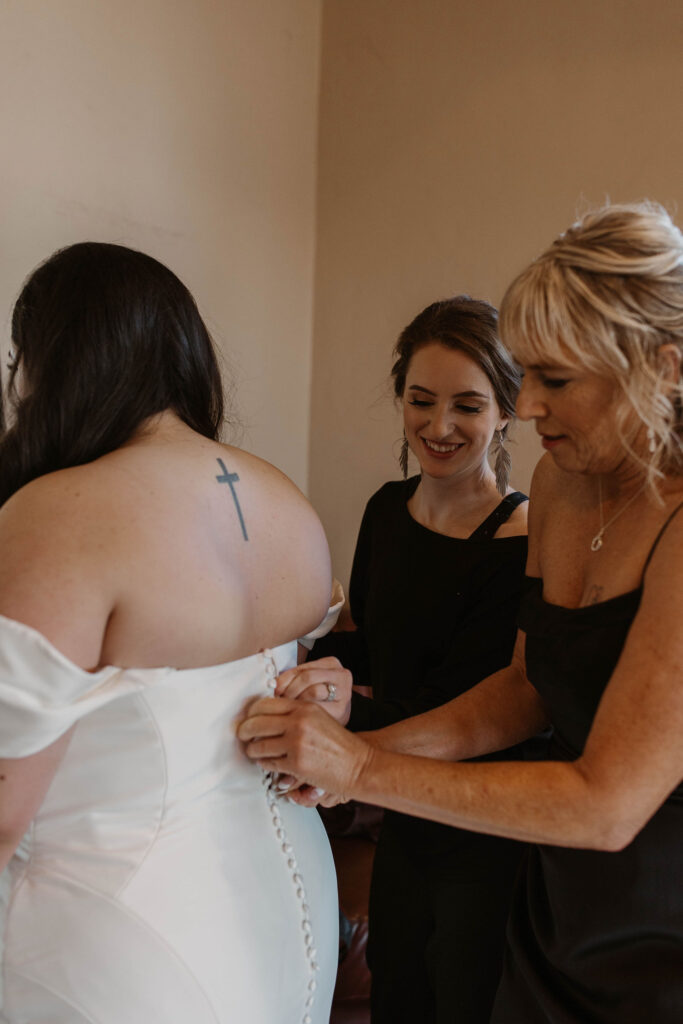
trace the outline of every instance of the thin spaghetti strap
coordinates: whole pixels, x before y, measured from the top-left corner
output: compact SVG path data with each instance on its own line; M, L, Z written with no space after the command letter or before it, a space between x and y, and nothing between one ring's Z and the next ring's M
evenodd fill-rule
M468 539L478 541L492 539L500 526L507 521L516 507L529 499L523 492L515 491L503 498L499 504L487 518L475 530Z
M683 506L683 502L680 502L673 510L662 525L655 538L649 552L644 564L641 576L641 584L651 560L660 540L670 523Z

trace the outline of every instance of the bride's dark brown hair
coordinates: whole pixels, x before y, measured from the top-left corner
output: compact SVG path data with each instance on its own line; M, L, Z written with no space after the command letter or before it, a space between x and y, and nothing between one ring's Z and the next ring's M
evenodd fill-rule
M124 445L147 418L170 408L197 433L217 440L223 420L223 397L220 373L211 339L189 290L167 267L145 254L119 245L85 241L58 251L31 273L15 305L12 320L14 358L10 368L8 394L13 413L11 425L7 428L0 405L0 505L30 480L53 471L90 462ZM15 386L20 372L21 388Z

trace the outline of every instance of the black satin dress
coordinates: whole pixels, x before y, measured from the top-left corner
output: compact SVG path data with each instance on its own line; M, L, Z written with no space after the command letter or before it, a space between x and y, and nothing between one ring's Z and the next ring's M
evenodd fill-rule
M539 845L532 846L517 886L509 923L505 969L495 1005L491 1024L683 1024L683 785L679 785L627 848L617 853ZM641 599L642 587L596 605L572 609L547 603L542 596L542 580L534 580L520 610L520 625L527 635L526 657L528 677L545 701L555 730L549 760L574 760L581 753L603 692L617 663ZM683 686L683 666L670 685Z

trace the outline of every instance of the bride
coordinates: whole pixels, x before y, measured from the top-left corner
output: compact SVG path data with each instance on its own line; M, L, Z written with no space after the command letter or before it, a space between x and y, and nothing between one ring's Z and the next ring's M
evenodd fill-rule
M316 813L282 799L276 781L249 762L236 738L236 724L250 700L273 690L275 676L296 662L296 641L325 619L331 587L328 548L318 517L292 483L269 464L217 440L222 420L221 382L211 342L190 293L168 269L146 255L115 245L82 243L57 252L31 275L14 307L9 392L14 415L8 430L0 423L0 860L9 889L4 925L4 1020L10 1024L300 1024L328 1021L337 956L335 876L327 841ZM318 684L307 694L343 720L347 704L344 693Z

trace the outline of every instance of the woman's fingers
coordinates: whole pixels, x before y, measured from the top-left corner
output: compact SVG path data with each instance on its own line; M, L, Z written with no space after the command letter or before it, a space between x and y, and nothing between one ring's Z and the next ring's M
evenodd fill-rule
M247 715L237 726L237 737L247 744L246 752L251 759L256 760L281 757L285 751L284 737L287 721L286 717L298 705L294 701L271 697L255 700L247 710ZM282 771L282 765L276 769L267 769Z
M289 774L279 773L277 778L275 781L275 788L277 792L283 795L297 788L299 784L295 777Z
M347 723L349 715L353 681L352 675L334 656L305 663L282 673L278 678L276 685L276 694L292 699L314 702L318 703L334 718L342 724Z
M258 735L276 735L285 727L282 722L278 725L280 718L288 714L296 706L295 702L287 699L267 697L254 700L247 705L242 718L237 719L237 736L246 743ZM266 730L259 733L259 729Z
M280 772L282 764L280 759L271 759L265 758L263 759L258 759L257 763L264 771L276 774ZM280 795L285 796L284 792Z
M320 701L342 700L351 693L352 679L351 673L343 667L336 657L328 657L299 665L282 673L277 680L275 693L279 696L285 696L291 699L297 699L304 695L305 699Z
M245 750L247 756L259 762L265 769L293 775L299 781L332 793L344 794L363 768L369 757L370 749L367 744L340 726L328 715L321 712L320 706L306 701L293 701L280 698L257 701L249 711L249 717L239 725L238 736L247 743Z
M325 795L323 790L304 784L287 793L287 799L290 801L306 807L313 807L318 806Z
M318 802L319 806L330 808L338 805L338 804L347 802L347 798L339 794L327 793L323 793Z
M319 703L341 702L338 686L329 672L325 678L316 681L310 677L297 679L294 684L283 693L287 698L306 700Z

